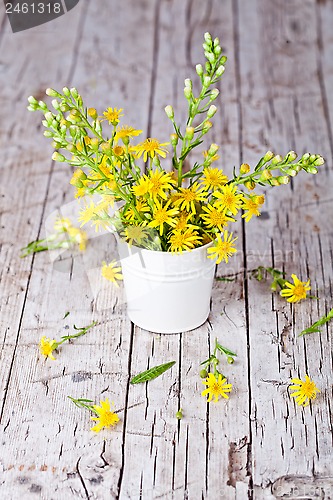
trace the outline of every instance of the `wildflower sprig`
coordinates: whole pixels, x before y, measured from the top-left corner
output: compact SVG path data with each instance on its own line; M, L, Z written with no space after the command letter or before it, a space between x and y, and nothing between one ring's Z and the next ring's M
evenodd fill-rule
M214 396L214 402L217 402L220 396L226 399L230 396L226 394L232 391L232 384L227 383L227 379L217 368L220 362L217 356L218 352L219 352L227 357L227 362L231 364L234 362L235 353L219 344L216 338L213 354L210 355L208 359L201 363L202 368L200 372L200 377L204 379L202 383L207 386L201 393L203 397L208 396L208 402L210 402Z
M88 410L94 413L97 417L92 417L90 418L98 423L90 429L95 432L101 431L104 428L112 427L120 421L119 417L116 412L112 412L108 398L103 401L100 401L100 406L93 404L92 400L81 398L76 399L70 396L67 397L79 408Z
M71 340L76 339L84 335L93 327L98 323L95 321L89 325L84 327L76 327L76 325L72 325L75 331L76 329L77 333L70 335L61 336L61 340L57 341L54 339L47 338L46 336L43 336L40 341L39 346L41 354L47 358L48 357L53 360L55 360L53 353L57 348L65 342Z
M268 274L272 276L273 280L270 286L272 291L276 291L280 288L280 295L285 298L289 302L296 303L307 298L318 299L316 296L308 295L308 291L311 289L310 284L310 280L303 282L294 274L290 275L294 283L292 283L284 277L285 273L277 269L271 267L267 267L259 266L259 267L251 271L250 270L251 276L255 277L258 281L262 281L265 275L267 277Z
M85 251L88 238L86 232L74 226L69 218L57 218L54 224L54 230L56 231L45 238L30 242L26 247L22 248L20 257L22 258L35 253L57 249L68 249L77 245L80 251Z
M317 321L314 323L309 327L303 330L298 336L302 336L313 333L320 333L320 327L327 323L333 319L333 309L331 309L327 315L322 317Z
M51 106L30 96L28 110L43 112L44 118L42 122L46 129L44 135L52 140L55 151L52 158L61 163L67 163L75 168L70 182L75 188L76 198L90 197L91 201L83 205L79 219L82 226L90 221L96 228L112 229L128 244L152 250L178 252L189 251L207 244L207 256L218 263L225 262L235 253L237 237L230 228L240 215L247 222L260 215L266 197L254 191L257 186L276 186L286 184L302 170L313 175L324 162L321 155L306 153L299 158L293 150L283 157L270 151L265 153L253 169L245 162L235 169L230 179L221 168L213 167L213 162L219 161L218 144L212 143L203 151L202 160L195 161L189 169L184 167L185 161L189 162L191 152L202 144L213 125L212 120L217 111L216 100L220 92L216 86L224 72L227 59L222 50L219 39L205 32L203 44L205 63L195 65L199 83L199 90L189 77L185 79L184 94L187 104L187 117L183 126L177 123L172 105L168 104L164 110L174 129L167 143L152 137L136 142L142 131L121 123L125 113L122 108L108 107L101 114L94 108L85 106L77 89L64 87L61 92L50 88L45 93L53 98ZM110 275L116 270L104 267L104 272ZM169 156L166 169L161 163Z
M200 366L204 366L200 372L200 378L206 378L211 366L213 371L214 376L220 375L225 376L221 373L220 373L217 367L219 365L220 361L217 356L218 352L226 356L228 364L234 364L234 358L238 355L226 347L225 347L220 344L216 338L215 343L213 354L210 355L209 358L201 363Z

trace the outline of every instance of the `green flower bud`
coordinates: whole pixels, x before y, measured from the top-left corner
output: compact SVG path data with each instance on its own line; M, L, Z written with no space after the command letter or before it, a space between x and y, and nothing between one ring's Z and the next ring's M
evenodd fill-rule
M204 120L206 121L203 124L203 128L202 133L205 134L209 131L212 126L212 122L208 120Z
M284 160L289 162L290 161L294 161L297 157L297 153L296 155L295 151L289 151L287 155L286 155Z
M267 180L272 178L272 174L269 170L265 169L264 169L261 174L261 179L263 180Z
M48 123L52 123L54 117L53 113L49 112L46 112L48 113L44 113L46 114L44 115Z
M48 109L46 103L42 101L39 101L38 103L39 107L43 110L47 110Z
M295 169L291 168L287 170L286 171L287 175L292 176L290 177L295 177L297 175L298 171Z
M215 88L216 89L212 89L210 96L210 101L212 101L216 99L217 98L219 94L219 90Z
M215 73L216 77L219 77L223 75L221 74L223 74L225 70L225 66L222 64L221 64L218 69L217 69Z
M316 159L316 154L315 156L314 154L310 156L309 161L311 163L313 163Z
M31 105L27 106L27 109L30 111L36 111L37 109L36 105L30 104Z
M95 130L99 133L103 132L102 131L102 129L100 121L97 119L96 118L95 125ZM123 139L123 143L126 144L124 141Z
M311 165L307 167L306 170L307 172L312 174L316 174L318 173L318 169L315 167Z
M208 373L206 369L202 369L200 372L200 378L202 378L203 379L208 377Z
M60 109L63 113L69 110L70 108L68 104L66 103L61 103L60 108Z
M215 47L214 48L214 54L215 56L219 56L221 54L222 50L220 46L219 45Z
M77 150L76 146L74 144L70 143L66 146L66 148L67 150L73 153L75 153Z
M271 151L267 151L263 158L265 163L269 161L274 157L274 153Z
M178 142L178 135L174 133L175 134L171 134L170 137L170 141L172 145L173 146L177 146Z
M213 157L217 152L219 148L219 147L216 143L212 143L208 151L208 155L209 157Z
M279 182L279 184L281 184L285 185L289 183L290 181L290 177L286 175L287 176L280 176L277 178Z
M160 166L161 164L160 165L160 160L158 156L156 154L153 158L153 164L156 166Z
M270 184L273 186L280 186L280 182L279 182L278 178L274 178L270 179Z
M217 110L217 107L215 105L211 105L208 110L207 115L208 118L212 118L215 114Z
M33 96L29 96L28 98L28 102L31 104L36 105L38 104L38 102Z
M181 420L183 417L182 409L179 409L176 413L176 418L179 420Z
M197 64L196 67L196 71L199 77L201 77L203 74L203 68L201 64Z
M50 138L54 136L54 133L53 132L49 130L45 130L43 133L44 136Z
M233 364L234 362L234 358L230 356L228 356L227 359L227 363L229 364Z
M284 160L283 159L281 155L277 155L273 157L271 163L275 165L276 164L280 163Z
M324 158L320 156L318 156L314 163L315 166L320 166L324 164L325 162Z
M70 89L70 92L72 96L74 99L78 99L79 95L77 89L74 87Z
M209 52L205 52L205 56L210 63L213 64L215 63L215 57L213 53Z
M256 185L254 181L253 180L249 180L250 181L246 181L244 184L247 189L252 190L254 189Z
M212 44L212 38L209 32L206 32L204 35L204 39L207 44L210 45Z
M184 82L185 86L186 87L187 87L191 89L193 88L193 85L191 79L187 78L187 80L186 78Z
M170 120L173 120L174 116L174 111L172 106L171 105L167 105L165 108L165 112L167 116Z
M192 97L193 96L191 88L187 87L185 87L184 90L184 95L187 100L190 100Z
M52 100L52 106L55 108L53 109L59 110L60 108L59 102L55 99Z
M302 157L302 163L307 163L310 157L310 154L309 153L305 153Z
M51 97L58 97L62 95L60 93L55 90L51 88L47 88L45 92L46 94L47 95Z
M211 77L210 77L207 75L205 75L203 79L203 87L208 88L211 83Z
M67 96L68 98L70 95L70 91L67 87L63 87L63 94Z
M109 153L111 150L111 146L109 142L102 142L100 145L101 150L105 153Z
M186 127L185 138L189 140L192 140L194 135L194 127Z
M52 154L52 160L54 161L61 162L65 162L66 160L66 158L61 154L56 151Z

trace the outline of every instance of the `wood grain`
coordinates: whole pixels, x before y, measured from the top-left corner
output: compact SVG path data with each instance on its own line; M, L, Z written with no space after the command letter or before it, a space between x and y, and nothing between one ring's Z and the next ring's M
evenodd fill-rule
M324 326L321 333L298 339L298 333L332 308L333 258L332 231L333 73L332 2L308 0L281 1L200 0L133 0L103 3L82 0L75 9L51 23L13 35L4 16L0 36L1 121L0 142L2 149L0 280L1 356L0 374L1 404L0 484L2 498L81 499L228 499L332 498L332 325ZM176 335L156 335L133 326L127 318L123 288L114 288L100 276L101 261L117 258L115 240L108 234L90 232L90 244L85 253L62 252L19 259L19 248L46 233L58 212L75 218L79 210L69 183L70 169L50 163L50 145L41 137L40 116L26 112L26 97L32 94L43 100L45 87L77 86L88 106L125 108L125 123L144 130L143 135L166 141L172 130L163 110L167 104L173 104L177 118L184 118L187 105L182 93L184 77L195 77L194 65L202 61L202 35L207 31L220 38L228 58L227 69L220 86L219 109L210 140L221 145L220 166L231 176L233 166L245 161L253 165L267 149L283 154L292 149L322 153L328 162L315 177L300 174L291 185L268 191L263 215L245 226L241 220L234 226L239 252L227 265L218 265L217 276L235 276L235 282L214 281L210 319L197 330ZM208 405L201 396L200 362L207 358L216 338L238 354L235 364L223 366L234 388L229 401ZM247 272L259 265L274 266L311 280L313 294L321 297L292 307L270 291L267 283L249 279ZM113 400L121 421L112 431L91 434L89 414L75 407L66 396ZM55 362L42 359L36 347L42 334L55 339L94 320L99 323L86 336L62 346ZM315 379L321 391L316 401L305 409L297 407L288 394L289 379L307 373ZM148 368L175 359L173 368L147 384L129 385L130 377ZM183 408L183 420L174 418L178 408Z

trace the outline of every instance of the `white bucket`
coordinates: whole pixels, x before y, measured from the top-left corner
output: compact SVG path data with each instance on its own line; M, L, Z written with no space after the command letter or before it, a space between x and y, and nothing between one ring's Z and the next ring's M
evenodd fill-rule
M118 249L121 261L129 317L132 322L143 329L157 333L171 334L191 330L203 324L209 315L211 293L215 269L215 261L207 258L207 249L212 243L206 245L193 250L180 253L174 253L148 250L128 245L122 241L118 241Z

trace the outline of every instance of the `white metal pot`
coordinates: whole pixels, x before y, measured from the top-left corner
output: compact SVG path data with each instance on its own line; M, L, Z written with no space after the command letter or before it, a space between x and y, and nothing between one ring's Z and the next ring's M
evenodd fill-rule
M206 245L193 250L180 253L174 253L148 250L140 248L118 241L118 249L121 261L129 317L132 322L143 329L158 333L171 334L191 330L203 324L209 315L211 293L215 269L215 262L207 257L207 249L212 243Z

